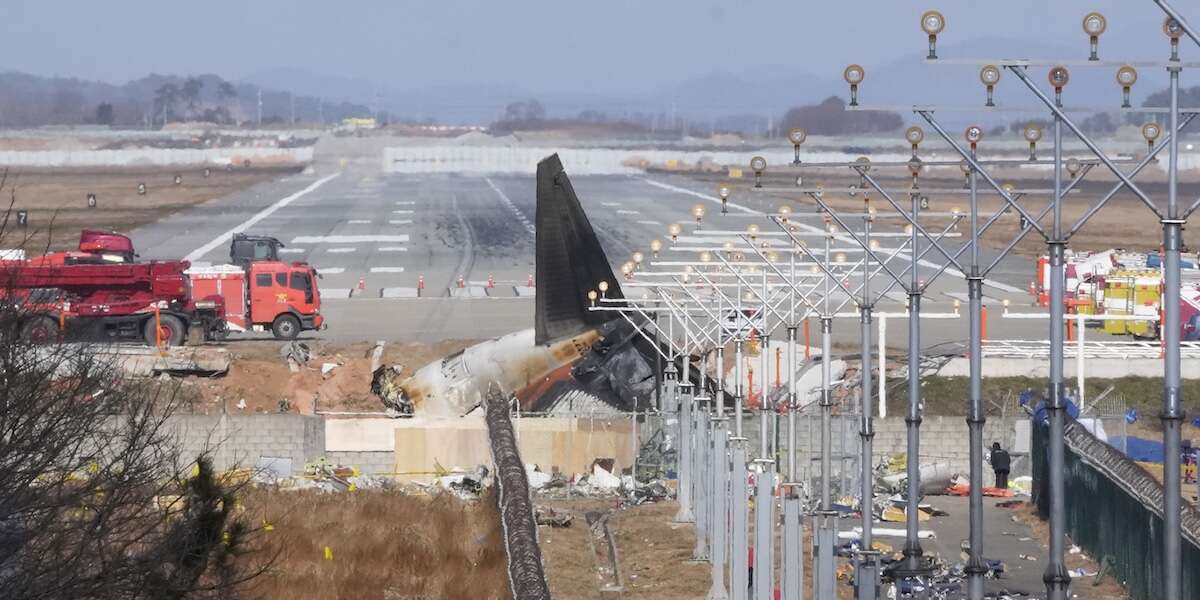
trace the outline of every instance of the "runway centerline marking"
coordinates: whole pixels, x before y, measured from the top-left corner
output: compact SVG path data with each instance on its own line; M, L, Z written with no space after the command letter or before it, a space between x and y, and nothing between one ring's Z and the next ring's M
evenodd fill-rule
M411 220L389 220L389 225L408 225L414 222Z
M371 273L403 273L405 269L402 267L373 267L369 269Z
M291 243L298 244L333 243L338 244L365 243L406 243L410 241L410 236L406 234L396 234L392 235L340 235L318 236L298 236L292 239Z
M326 251L332 253L351 253L356 251L356 248L352 247L341 247L337 248L331 248Z
M195 261L211 251L229 241L234 234L241 233L273 213L300 198L316 190L342 173L338 172L317 180L305 188L299 191L281 199L260 211L239 225L223 233L207 243L188 254L184 260Z
M395 214L401 214L410 215L414 213L414 211L412 210L393 210L392 213Z
M315 267L316 271L320 274L339 274L344 272L346 268L340 267Z
M378 248L378 251L383 252L407 252L408 248L404 246L382 246Z
M515 205L507 195L488 177L484 177L485 181L500 198L507 207L526 228L531 234L535 233L535 228L521 212L517 209Z
M350 224L370 224L372 220L366 219L355 219L353 220L348 220L347 223Z

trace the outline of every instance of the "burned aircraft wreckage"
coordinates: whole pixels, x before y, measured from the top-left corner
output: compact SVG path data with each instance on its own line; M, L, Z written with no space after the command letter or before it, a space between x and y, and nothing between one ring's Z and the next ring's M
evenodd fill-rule
M608 282L607 298L624 299L620 285L557 155L541 160L537 169L535 327L477 344L427 365L405 378L397 367L383 366L373 374L372 390L395 415L461 416L479 407L491 381L496 382L504 393L518 398L522 411L546 413L644 410L653 404L656 385L656 354L651 330L646 322L629 321L613 312L590 311L586 293L602 281Z

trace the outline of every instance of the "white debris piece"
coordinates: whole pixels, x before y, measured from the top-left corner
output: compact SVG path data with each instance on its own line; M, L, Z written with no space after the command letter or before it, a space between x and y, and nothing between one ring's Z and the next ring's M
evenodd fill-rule
M617 489L621 484L620 478L613 475L603 468L598 465L594 465L592 474L588 481L591 486L600 489Z

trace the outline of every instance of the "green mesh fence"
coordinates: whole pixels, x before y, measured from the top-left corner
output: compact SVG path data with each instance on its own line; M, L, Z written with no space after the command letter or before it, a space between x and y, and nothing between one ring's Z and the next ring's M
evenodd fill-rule
M1120 452L1095 437L1076 421L1069 419L1065 429L1065 452L1066 530L1071 540L1099 562L1111 560L1111 574L1124 584L1131 597L1137 600L1155 600L1163 597L1162 566L1163 524L1161 514L1163 487L1147 472ZM1185 503L1183 518L1183 598L1200 598L1200 513ZM1033 499L1041 516L1048 519L1049 511L1048 448L1049 427L1036 424L1033 428L1032 464L1033 470ZM1092 578L1074 580L1070 591L1086 598Z

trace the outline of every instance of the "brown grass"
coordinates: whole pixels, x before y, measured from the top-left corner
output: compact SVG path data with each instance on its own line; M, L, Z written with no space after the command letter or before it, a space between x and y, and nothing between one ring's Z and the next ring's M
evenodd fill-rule
M26 229L15 229L15 211L5 236L5 247L16 247L15 239L27 235L31 238L23 245L30 254L39 253L49 244L51 251L77 248L79 232L84 228L112 229L126 233L139 226L154 222L174 212L280 177L294 169L259 168L227 172L215 167L207 179L200 168L162 168L153 170L119 169L93 170L9 171L4 187L0 192L0 212L6 212L12 202L12 210L28 210L29 224ZM97 195L97 208L89 209L86 201L88 192ZM147 195L139 196L136 189L139 182L147 184ZM175 187L173 179L177 173L183 176L183 184Z
M1070 590L1075 597L1109 600L1122 600L1128 598L1128 594L1114 578L1115 574L1110 572L1101 579L1098 586L1095 577L1090 577L1073 579ZM1048 521L1042 519L1038 513L1036 508L1031 502L1013 511L1014 515L1030 528L1034 537L1043 550L1047 549L1050 537ZM1084 554L1073 554L1067 553L1065 557L1066 567L1070 570L1082 567L1091 572L1099 571L1099 563ZM1070 548L1071 542L1068 534L1067 547Z
M496 515L494 499L490 494L473 503L447 495L434 497L412 496L390 491L361 491L331 495L314 491L255 491L244 500L247 512L256 524L265 519L274 528L261 534L262 551L247 559L254 560L279 553L269 572L255 581L245 597L266 600L349 599L426 600L506 600L510 598L501 532ZM326 560L325 547L332 550L332 560Z

